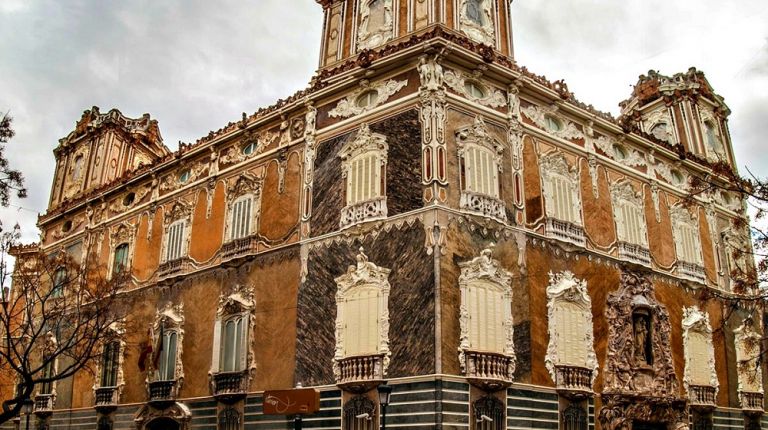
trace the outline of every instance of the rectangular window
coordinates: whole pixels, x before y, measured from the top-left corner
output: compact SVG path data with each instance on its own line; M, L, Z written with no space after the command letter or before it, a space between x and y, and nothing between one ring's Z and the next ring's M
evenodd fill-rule
M53 282L53 286L51 292L51 298L59 298L63 297L66 284L68 281L68 274L66 268L60 268L55 271Z
M232 240L246 237L250 235L252 206L252 198L249 197L235 202L232 208L231 221L231 230L230 239Z
M581 225L581 220L577 209L575 206L575 202L578 197L572 190L571 181L568 179L558 175L552 175L550 181L552 200L550 203L552 206L553 217L559 220L576 224Z
M101 387L113 387L117 386L117 376L119 363L120 345L118 342L110 342L103 347L102 358L101 362L102 366L100 379Z
M184 234L184 221L179 221L169 226L167 234L167 240L166 261L170 261L178 259L183 256Z
M127 268L128 260L128 243L122 244L115 248L113 267L113 276L121 273Z
M176 380L175 373L176 364L177 344L178 334L175 332L166 332L163 336L162 350L159 357L158 376L158 380L163 381Z
M503 353L505 348L506 331L503 325L505 316L504 307L505 302L502 292L480 284L468 286L467 297L467 307L469 312L470 336L471 349L478 351Z
M499 190L498 167L491 152L482 148L472 145L468 145L464 154L464 167L465 189L468 191L493 197L499 199Z
M380 197L381 195L381 170L378 159L378 154L372 153L367 153L355 158L350 164L347 180L347 206L353 205Z
M615 210L615 214L619 239L620 241L636 245L647 246L647 240L645 232L645 222L644 215L641 208L633 204L626 202L621 202Z
M678 226L677 232L679 236L678 241L678 259L685 262L701 265L702 264L700 250L700 245L698 231L694 226L683 224Z
M222 329L222 341L220 353L220 371L225 372L232 372L241 371L245 369L247 355L247 318L241 315L240 317L231 319L224 323Z
M53 360L49 357L44 357L44 361L48 361L45 365L43 371L43 375L42 375L44 379L51 378L54 376L54 365ZM39 394L45 395L52 394L52 390L53 382L49 381L43 383L40 385Z
M344 298L342 313L344 320L344 355L348 357L360 355L375 354L379 353L379 322L380 316L379 301L379 292L372 288L362 288L350 294Z

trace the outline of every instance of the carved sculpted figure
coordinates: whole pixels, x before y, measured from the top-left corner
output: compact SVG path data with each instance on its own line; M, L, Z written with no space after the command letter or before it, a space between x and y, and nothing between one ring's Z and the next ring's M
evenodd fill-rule
M635 319L634 324L635 358L638 364L651 364L651 360L647 353L648 339L648 318L644 315L638 315Z

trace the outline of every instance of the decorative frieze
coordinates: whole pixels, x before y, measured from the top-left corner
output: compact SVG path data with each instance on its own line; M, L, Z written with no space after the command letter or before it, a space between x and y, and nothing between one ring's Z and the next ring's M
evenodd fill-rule
M384 104L395 94L404 88L408 85L408 80L396 81L398 80L390 80L373 83L364 80L360 82L360 88L353 92L345 98L339 101L335 108L328 113L330 117L346 118L361 114Z

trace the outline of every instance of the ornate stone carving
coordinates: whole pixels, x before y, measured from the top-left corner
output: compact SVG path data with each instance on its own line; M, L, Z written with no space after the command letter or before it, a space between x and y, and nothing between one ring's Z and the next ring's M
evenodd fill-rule
M653 397L628 395L602 394L602 401L603 405L598 416L602 430L632 430L634 421L658 423L665 425L668 430L688 430L688 415L685 401L676 397L666 396L657 396Z
M594 145L607 155L610 158L628 167L645 166L647 165L646 158L641 152L633 148L618 140L605 136L601 136L594 140Z
M183 166L177 169L172 173L165 176L162 180L159 188L161 192L171 191L180 188L186 184L192 183L203 177L203 173L207 168L207 163L195 163L191 166ZM188 177L183 183L180 179L181 175L188 170Z
M123 365L125 357L126 345L126 334L125 323L121 321L112 323L108 330L107 340L102 344L102 348L109 342L117 342L119 345L119 349L116 380L116 391L112 396L113 402L116 407L125 386L124 367ZM101 368L103 364L101 359L96 360L95 371L95 375L102 375ZM101 386L101 379L95 377L93 386L94 394L100 388L106 388Z
M476 116L473 125L456 131L456 135L459 158L463 158L467 150L473 146L477 146L491 152L494 166L490 168L502 173L502 156L504 148L502 144L495 139L488 130L486 125L481 116ZM484 216L488 216L503 222L507 220L504 202L496 195L484 194L463 189L460 201L460 207ZM488 171L489 179L498 181L497 173Z
M359 51L375 48L392 39L393 35L393 0L359 0L360 11L359 14L359 24L357 36L357 47Z
M608 334L607 357L605 367L605 393L637 394L648 396L676 396L678 392L678 384L674 370L670 347L671 341L669 316L665 307L656 300L651 282L643 276L623 271L621 278L621 285L618 291L610 294L607 301L606 317L609 330Z
M673 124L668 108L664 107L663 108L655 110L647 114L643 120L643 127L646 133L650 134L664 142L673 143L673 134L672 130ZM663 125L663 128L656 126Z
M755 322L748 316L738 328L734 330L735 340L738 380L738 390L742 399L742 408L749 406L744 404L744 393L758 393L763 394L761 355L761 346L762 338L759 332L755 328Z
M421 84L420 90L425 91L436 91L442 89L444 81L444 72L442 67L438 62L436 57L421 56L418 68Z
M685 355L685 366L683 383L687 392L692 395L691 386L708 386L714 388L714 396L716 396L719 385L715 365L714 347L712 341L712 330L707 313L695 306L684 308L682 324ZM698 367L703 365L701 358L695 355L705 355L706 366L705 370ZM700 376L704 372L708 373L708 378L704 379Z
M508 100L503 92L480 82L480 75L476 73L476 76L471 77L459 71L448 70L444 74L444 81L446 85L464 97L472 101L488 107L497 108L507 106ZM480 86L484 89L484 95L480 97L468 91L467 86L468 81Z
M369 125L364 123L355 137L344 145L339 153L342 163L342 177L348 181L352 180L350 173L356 158L363 154L371 152L376 154L375 160L377 164L373 167L380 172L384 171L387 161L388 145L384 135L371 132ZM370 192L372 197L365 200L351 201L348 194L347 199L347 204L342 210L340 227L344 228L363 221L381 219L387 216L386 196L383 192L379 193ZM377 186L376 181L372 180L370 186ZM379 178L382 174L374 174L372 178ZM349 182L347 189L351 189Z
M246 344L248 348L245 365L245 370L251 380L254 376L256 369L254 345L251 339L255 330L255 311L256 305L254 297L253 287L238 283L227 293L220 295L216 313L216 323L214 331L214 346L213 351L212 366L209 372L209 385L212 393L216 393L214 375L220 372L219 363L222 344L222 324L226 321L228 317L242 315L246 317L248 323Z
M345 118L355 116L373 109L385 103L395 94L404 88L408 85L408 80L397 81L393 80L382 81L372 84L364 79L360 84L360 88L345 98L339 101L335 108L329 112L329 117L334 117ZM359 98L365 95L369 92L376 95L364 101Z
M543 190L545 201L546 217L574 223L578 226L582 225L581 214L581 203L578 170L576 166L570 167L564 155L559 152L554 152L540 156L540 170L544 184ZM570 200L572 203L570 214L559 214L557 211L557 191L553 185L557 176L566 180L568 189L572 196Z
M459 278L459 284L462 298L460 312L460 335L459 358L462 369L465 373L468 371L467 354L472 348L470 337L470 312L467 306L469 289L474 283L480 282L501 291L503 299L503 307L504 347L502 353L509 358L506 372L510 377L514 372L516 363L514 345L514 326L511 312L512 290L511 282L513 274L503 268L497 260L491 258L493 244L491 247L484 249L479 256L469 261L458 263L462 273Z
M167 418L176 421L179 425L179 430L187 430L192 417L190 409L183 403L176 402L170 406L161 409L153 407L149 405L144 405L138 410L134 416L134 423L137 430L145 430L147 425L156 419L163 418Z
M435 182L442 184L447 184L446 169L445 127L446 116L445 107L444 72L436 57L430 58L423 56L419 68L421 83L420 91L421 105L420 115L423 129L422 138L422 150L423 164L422 179L425 185Z
M563 118L557 115L557 106L543 107L535 105L530 105L522 109L522 113L534 123L539 128L559 138L567 140L580 139L585 138L584 134L578 128L574 123ZM548 116L556 119L561 125L555 129L548 126Z
M689 176L686 172L674 168L668 164L663 162L659 162L653 166L653 171L656 173L673 186L687 189L689 181Z
M150 186L143 186L133 192L134 195L132 199L128 199L128 197L131 192L130 190L123 195L113 200L109 207L110 212L120 212L129 210L137 206L152 190Z
M257 156L263 153L266 148L274 143L280 136L281 134L267 131L259 133L254 129L247 129L243 131L241 142L221 151L218 158L220 163L229 164L236 164ZM248 154L244 153L243 149L252 143L256 147Z
M336 278L337 290L336 296L337 310L335 336L336 340L335 353L333 359L333 370L337 381L341 379L340 363L345 357L345 333L343 309L343 304L347 295L357 289L364 288L373 288L377 290L379 301L378 336L378 346L377 355L383 356L382 376L385 376L389 364L391 352L389 348L389 313L388 306L390 287L388 280L390 269L380 267L369 261L362 246L356 258L356 265L350 265L346 273Z
M598 363L594 349L593 325L591 307L591 300L588 294L586 281L576 279L572 272L567 271L556 274L549 272L550 282L547 288L549 333L549 341L545 364L553 380L561 387L556 366L574 366L591 370L590 386L585 388L590 390L598 373ZM579 335L575 338L564 338L566 332ZM575 357L570 356L576 351L584 352L583 356ZM571 317L559 320L567 314ZM571 321L578 326L571 326Z
M177 381L176 390L180 390L183 385L184 379L184 374L182 357L183 353L184 325L185 320L183 302L176 305L172 303L167 303L164 307L158 308L154 323L151 327L152 334L151 337L155 345L159 344L163 340L157 338L165 333L172 332L177 333L177 339L175 355L174 378ZM146 383L148 384L153 381L158 380L157 369L150 363L147 374Z
M459 16L461 31L475 41L486 45L495 46L495 41L493 5L491 0L461 0Z

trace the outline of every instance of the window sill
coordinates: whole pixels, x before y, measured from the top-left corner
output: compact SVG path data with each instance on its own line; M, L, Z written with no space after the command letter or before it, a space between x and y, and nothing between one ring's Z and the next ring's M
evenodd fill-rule
M53 412L55 397L53 394L39 394L34 397L34 413L39 416L45 416Z
M387 211L386 196L383 196L344 207L341 212L340 228L343 229L359 223L377 220L386 219L387 215Z

